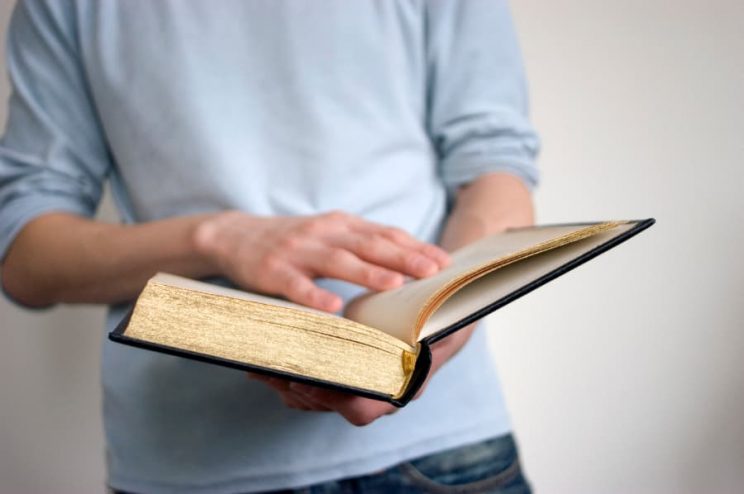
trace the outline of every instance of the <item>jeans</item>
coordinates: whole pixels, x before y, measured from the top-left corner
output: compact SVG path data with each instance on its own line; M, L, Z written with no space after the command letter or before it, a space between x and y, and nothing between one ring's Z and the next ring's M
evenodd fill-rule
M502 436L479 443L445 451L406 462L382 471L360 477L338 480L301 488L271 492L273 494L401 494L405 493L460 494L490 493L497 494L531 494L531 489L521 470L516 446L511 434Z
M422 493L445 494L457 493L530 494L531 490L521 470L516 445L511 435L505 435L483 442L453 449L405 462L380 472L360 477L340 480L292 490L279 491L275 494L357 494L378 493L385 494Z

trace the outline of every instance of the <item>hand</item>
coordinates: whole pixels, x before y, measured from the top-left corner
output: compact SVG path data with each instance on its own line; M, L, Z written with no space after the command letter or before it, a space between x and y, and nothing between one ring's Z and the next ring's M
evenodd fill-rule
M369 399L346 393L328 390L324 388L289 381L284 379L253 374L248 374L251 378L264 382L277 391L285 405L298 410L322 412L335 412L340 414L350 423L357 426L365 426L383 416L395 413L398 409L393 405L383 401ZM432 375L463 346L475 328L475 324L463 329L432 346L432 368L426 381L414 399L418 398L422 393Z
M263 382L275 389L286 406L297 410L323 412L335 412L341 415L350 423L357 426L367 425L384 415L393 413L398 410L394 405L382 401L369 399L350 394L326 389L320 387L292 382L284 379L253 374L249 374L249 377Z
M241 286L265 293L280 295L297 303L332 312L341 309L342 301L338 295L318 287L312 280L319 277L333 278L350 282L375 290L392 289L403 284L407 275L418 278L433 275L450 262L445 251L436 246L418 241L402 230L373 223L349 214L338 212L302 217L258 217L235 211L218 214L206 220L196 229L195 240L196 247L216 266L217 270Z
M508 174L495 173L483 176L471 184L458 190L457 200L442 237L442 245L451 250L455 249L488 234L503 230L509 227L530 225L533 221L533 209L530 193L521 180ZM354 425L367 425L383 415L395 412L395 407L387 403L305 385L293 384L285 380L260 376L252 376L274 387L288 406L301 410L336 411ZM461 348L473 332L474 324L436 343L432 348L432 368L429 377Z

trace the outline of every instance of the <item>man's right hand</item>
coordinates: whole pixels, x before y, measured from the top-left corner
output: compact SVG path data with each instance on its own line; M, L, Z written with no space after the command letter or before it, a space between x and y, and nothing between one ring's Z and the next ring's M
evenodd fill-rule
M197 250L207 257L219 272L244 288L285 297L294 302L322 310L336 311L341 309L342 301L338 295L316 286L313 278L333 278L361 285L373 290L386 290L402 285L406 276L421 278L434 274L449 263L449 255L437 246L421 242L402 230L370 222L356 216L340 212L333 212L314 216L276 217L256 217L234 210L212 216L201 223L194 233Z
M236 211L222 212L169 218L131 225L110 224L62 212L50 212L31 220L18 234L1 263L2 282L7 293L22 304L37 307L61 302L74 303L118 303L135 298L149 278L160 270L189 277L224 276L246 289L283 296L295 302L323 310L334 311L341 309L342 301L338 296L316 286L312 279L322 277L344 280L375 290L391 289L402 284L405 276L424 277L435 273L449 262L447 254L438 247L418 241L402 230L373 223L352 215L336 212L304 217L259 217Z

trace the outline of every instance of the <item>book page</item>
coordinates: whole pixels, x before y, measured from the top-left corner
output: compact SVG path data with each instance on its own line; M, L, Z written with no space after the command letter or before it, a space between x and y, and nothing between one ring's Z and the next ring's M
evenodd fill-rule
M151 281L163 284L216 295L257 302L269 305L280 306L293 309L325 315L327 316L332 314L288 301L287 300L253 293L204 282L171 274L159 272L153 277Z
M122 336L127 339L157 345L150 349L175 351L180 355L223 364L246 364L292 376L315 379L393 396L401 394L413 369L405 363L415 361L416 349L385 333L327 313L316 313L254 301L251 297L237 297L203 291L201 283L191 284L177 277L152 278L139 297Z
M585 225L563 225L518 229L491 236L457 250L452 255L452 264L432 277L413 281L395 290L366 294L353 300L346 306L344 316L353 321L382 331L412 346L419 340L419 332L430 315L461 286L482 275L484 270L490 270L523 257L615 227L617 222ZM282 299L212 284L164 273L158 273L152 281L163 284L208 293L334 317L340 317Z
M194 292L198 294L206 294L233 299L255 302L268 307L254 310L273 311L276 315L275 319L286 323L298 320L325 321L326 330L331 332L341 328L350 334L355 334L358 341L360 337L371 346L380 345L391 345L396 348L404 348L409 351L416 345L410 345L399 339L390 339L385 332L337 315L291 302L286 300L248 292L161 272L149 280L148 284L158 284ZM291 310L287 311L276 310L275 307L283 307ZM297 323L297 327L302 327L302 323ZM379 343L372 343L373 340ZM250 315L246 313L246 318Z
M419 336L421 340L449 327L472 314L505 297L520 288L538 279L583 254L608 241L615 236L632 228L635 224L626 224L609 231L544 252L535 255L521 261L503 266L472 281L448 298L429 318L424 325Z
M446 294L441 300L436 300L438 294L454 284L467 282L469 278L479 276L478 271L497 267L526 256L614 228L621 223L609 222L589 225L565 225L518 229L491 236L459 249L452 254L452 264L432 277L410 282L398 289L366 295L352 301L346 308L345 316L355 321L384 331L412 345L420 339L418 333L425 321L421 314L427 309L434 310L450 295ZM497 298L488 293L486 297L493 301Z

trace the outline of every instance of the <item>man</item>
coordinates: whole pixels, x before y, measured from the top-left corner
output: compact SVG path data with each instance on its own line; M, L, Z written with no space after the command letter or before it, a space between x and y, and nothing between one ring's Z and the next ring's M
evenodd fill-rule
M161 270L198 278L211 277L329 311L341 310L344 301L365 289L384 290L400 285L406 276L425 277L447 265L449 251L490 233L533 222L529 188L536 183L536 137L526 118L526 101L521 64L507 5L503 1L255 2L156 1L128 2L32 0L18 4L10 27L8 67L13 87L6 133L0 144L0 251L4 289L12 299L29 306L82 302L111 304L106 330L113 328L150 275ZM529 492L520 471L498 382L487 352L484 332L469 329L441 342L434 350L434 374L420 398L399 411L384 403L274 379L247 379L239 372L105 342L103 353L104 406L110 486L127 492L252 492L317 485L374 492L448 492L449 486L480 492ZM91 219L108 178L123 224L104 224Z

